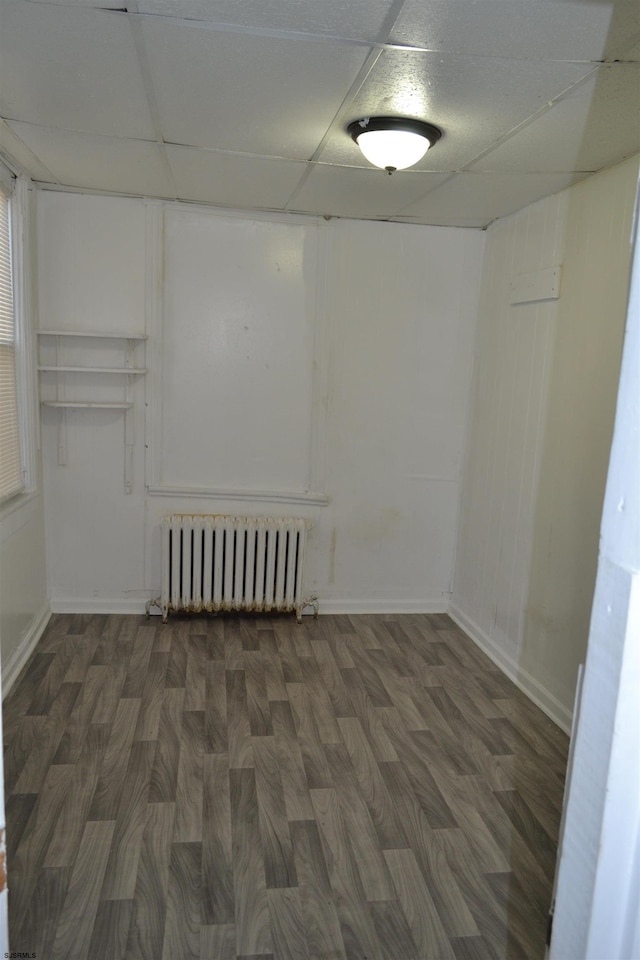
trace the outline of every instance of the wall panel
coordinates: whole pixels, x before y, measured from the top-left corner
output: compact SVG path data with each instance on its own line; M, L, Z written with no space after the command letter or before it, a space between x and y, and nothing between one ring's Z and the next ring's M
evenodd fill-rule
M159 518L169 512L301 515L313 522L306 567L308 592L319 594L322 610L445 610L449 599L484 235L479 231L246 214L173 204L45 192L39 195L40 292L47 305L42 326L81 330L88 324L134 332L145 326L148 376L133 385L135 439L131 495L124 494L124 423L113 411L80 411L67 414L67 463L58 462L58 411L46 407L43 416L48 572L54 610L139 610L160 591ZM88 342L79 341L77 360L93 357ZM108 309L109 283L118 285ZM90 308L93 298L101 300L94 316Z
M498 222L489 229L480 303L471 421L464 478L453 600L454 613L485 647L560 723L569 724L578 665L584 659L595 573L600 515L614 412L628 281L630 223L638 161L630 161ZM563 265L560 299L512 305L509 287L513 277L558 265Z

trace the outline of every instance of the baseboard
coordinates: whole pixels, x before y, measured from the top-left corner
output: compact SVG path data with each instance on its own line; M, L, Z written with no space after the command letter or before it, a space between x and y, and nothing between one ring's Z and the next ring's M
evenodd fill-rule
M53 611L47 601L43 606L39 613L35 616L28 630L23 636L2 670L2 695L3 699L7 696L25 664L39 641L48 623Z
M449 604L446 598L427 600L369 600L333 599L325 600L320 596L320 614L356 614L447 613ZM51 601L51 612L56 613L103 614L144 614L146 599L134 598L119 599L58 597ZM312 608L308 607L304 609L304 614L313 614ZM152 616L161 612L155 608L151 609Z
M530 674L524 670L491 639L476 623L465 615L459 608L452 604L448 610L450 616L491 660L559 727L569 735L571 731L572 712L555 697L537 680Z
M63 598L52 599L50 603L52 613L67 614L144 614L146 600L142 598L119 598L115 599L95 598L88 599L84 598Z
M324 599L320 596L320 614L414 614L419 613L426 614L447 613L449 604L446 598L430 600L421 599L411 600L394 600L364 599L360 600L346 599Z

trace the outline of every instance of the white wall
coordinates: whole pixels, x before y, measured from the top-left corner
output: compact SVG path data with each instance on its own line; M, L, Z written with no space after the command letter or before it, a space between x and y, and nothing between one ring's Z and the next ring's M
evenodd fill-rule
M628 286L631 220L638 164L633 159L494 224L489 230L479 313L471 426L465 470L452 611L458 620L515 679L565 728L569 726L578 666L584 660L597 560L598 534L613 423ZM562 264L561 299L512 305L510 285L515 277L558 265Z
M39 277L42 329L146 331L147 382L138 377L133 388L135 441L131 459L132 494L124 494L124 416L110 410L68 410L65 431L59 409L44 408L43 425L48 577L53 610L143 610L144 600L159 593L158 518L173 511L300 515L313 520L306 587L320 596L321 610L446 610L449 600L476 313L484 235L476 231L306 218L254 217L190 206L46 192L38 195ZM122 345L85 341L61 344L58 362L121 363ZM122 384L68 374L65 397L123 398ZM56 397L55 374L42 374L43 397ZM53 359L56 341L42 340L43 356ZM135 362L142 362L145 346L138 346Z
M23 419L23 444L29 468L29 491L10 500L0 507L0 658L2 666L2 695L6 696L47 623L50 614L45 579L45 554L42 488L35 416L36 403L31 330L37 316L37 302L32 264L35 247L33 242L32 197L27 180L19 184L14 202L13 233L13 254L16 285L14 301L26 325L21 331L19 348L20 408Z
M575 735L566 806L566 825L560 848L555 915L550 957L560 960L572 955L597 960L606 956L640 960L640 715L637 703L640 684L640 448L640 254L640 195L636 202L635 245L625 339L614 432L601 527L600 552L588 650Z
M2 694L6 696L48 620L49 614L45 577L44 530L41 493L36 493L5 509L0 518L0 631L2 674Z

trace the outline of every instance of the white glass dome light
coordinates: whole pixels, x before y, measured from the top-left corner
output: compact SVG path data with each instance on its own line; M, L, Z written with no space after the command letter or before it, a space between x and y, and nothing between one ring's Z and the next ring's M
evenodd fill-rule
M413 166L424 156L427 151L442 135L441 131L432 125L422 121L393 117L373 117L352 122L347 129L353 140L357 143L366 159L390 173Z

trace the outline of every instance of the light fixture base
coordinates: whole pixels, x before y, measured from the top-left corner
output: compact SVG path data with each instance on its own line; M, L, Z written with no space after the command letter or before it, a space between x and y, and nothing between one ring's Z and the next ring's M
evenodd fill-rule
M435 144L442 136L442 130L429 123L411 118L393 117L368 117L351 122L347 128L347 132L358 145L367 159L373 164L386 170L389 174L398 169L404 169L417 163L431 146Z

